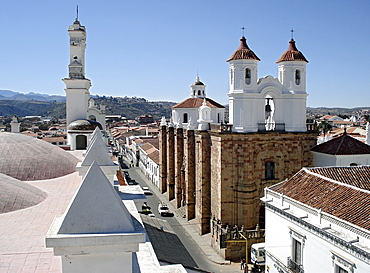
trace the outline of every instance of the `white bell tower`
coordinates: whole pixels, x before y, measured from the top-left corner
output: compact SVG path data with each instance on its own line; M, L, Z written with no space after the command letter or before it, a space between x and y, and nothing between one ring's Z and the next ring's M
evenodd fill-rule
M197 75L196 80L190 87L190 97L193 98L206 98L205 87L205 85L200 80L198 76Z
M307 130L306 125L306 99L308 95L306 92L306 66L308 61L303 54L296 47L293 37L289 42L288 48L281 56L276 63L278 64L278 78L283 87L284 100L282 100L282 109L281 111L286 131L303 132Z
M85 60L86 38L86 31L85 27L81 25L77 17L75 21L69 28L68 32L70 39L70 63L68 67L69 69L69 77L62 80L66 85L66 105L67 125L76 120L83 119L87 119L88 101L90 97L89 89L91 86L90 80L85 78Z
M305 94L306 92L306 65L308 62L304 56L296 47L294 39L291 39L289 43L288 49L283 54L276 63L278 64L278 78L282 85L286 88L291 92Z
M233 132L260 132L267 131L304 132L307 130L306 125L306 65L308 62L304 56L296 47L293 39L289 42L289 46L286 52L284 52L277 62L279 66L278 71L279 77L267 76L258 79L257 68L260 60L248 46L244 37L242 37L238 48L228 60L230 69L229 110L229 120L233 127Z
M229 96L229 122L234 125L232 130L239 132L250 132L257 131L257 124L256 115L252 113L257 109L254 109L256 106L252 98L256 95L257 90L258 70L258 63L260 60L257 56L248 46L246 42L246 38L243 36L240 40L240 45L230 58L226 61L229 62L230 84L228 96Z

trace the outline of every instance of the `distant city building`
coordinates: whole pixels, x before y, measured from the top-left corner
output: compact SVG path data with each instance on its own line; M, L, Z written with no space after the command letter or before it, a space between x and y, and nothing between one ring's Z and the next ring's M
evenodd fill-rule
M141 124L149 124L154 122L154 120L153 116L149 115L142 115L138 117L137 118L138 122Z

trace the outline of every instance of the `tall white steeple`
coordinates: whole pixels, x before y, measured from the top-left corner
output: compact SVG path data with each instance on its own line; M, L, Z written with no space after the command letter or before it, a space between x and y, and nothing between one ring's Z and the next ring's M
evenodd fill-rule
M85 78L85 60L86 38L86 29L80 23L77 17L72 26L69 26L68 32L70 39L70 63L68 67L69 69L69 77L62 80L66 85L66 106L67 124L69 124L73 121L81 119L87 119L88 100L90 96L89 89L91 86L90 80Z

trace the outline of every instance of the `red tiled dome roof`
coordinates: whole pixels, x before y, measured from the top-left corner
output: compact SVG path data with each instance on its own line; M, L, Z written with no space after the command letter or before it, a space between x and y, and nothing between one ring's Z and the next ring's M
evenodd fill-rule
M233 54L227 61L228 62L232 60L247 59L252 59L260 61L260 60L254 52L250 49L249 48L246 42L246 38L243 36L240 40L240 44L236 51Z
M289 45L287 51L284 52L281 56L276 63L282 62L285 61L302 61L308 63L308 61L300 51L296 47L294 39L292 39L289 41Z

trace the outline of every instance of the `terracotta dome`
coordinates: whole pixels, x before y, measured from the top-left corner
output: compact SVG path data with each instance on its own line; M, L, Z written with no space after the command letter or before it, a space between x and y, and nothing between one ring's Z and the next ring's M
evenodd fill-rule
M79 160L72 155L60 148L45 141L18 133L14 133L0 132L0 173L2 173L22 181L44 180L63 176L75 172L75 166Z
M103 130L101 124L98 122L91 120L78 120L71 122L68 126L68 130L76 130L80 131L82 130L91 131L95 130L96 127L99 127L99 129Z
M38 204L43 201L47 197L47 193L25 182L16 179L6 175L0 173L0 214L14 211L27 208Z

